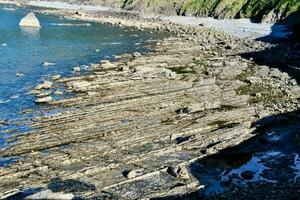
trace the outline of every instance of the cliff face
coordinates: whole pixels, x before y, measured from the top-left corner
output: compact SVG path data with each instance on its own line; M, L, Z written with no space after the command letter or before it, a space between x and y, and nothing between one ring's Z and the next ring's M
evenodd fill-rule
M184 11L189 14L200 15L206 15L213 16L219 18L237 18L244 17L251 18L255 19L259 21L270 22L274 22L282 20L286 18L286 17L300 9L300 0L190 0L185 4L183 12Z
M275 22L283 20L288 16L300 10L300 0L90 0L86 1L80 0L68 0L72 2L91 4L98 4L107 5L128 10L135 10L149 13L153 13L169 15L185 15L208 16L212 16L218 18L235 18L246 17L255 19L259 21L270 22Z

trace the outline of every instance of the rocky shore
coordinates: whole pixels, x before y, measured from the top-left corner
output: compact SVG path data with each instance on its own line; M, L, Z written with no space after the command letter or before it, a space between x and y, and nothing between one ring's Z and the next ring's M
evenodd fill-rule
M142 55L138 53L116 56L114 61L104 61L90 65L91 74L67 78L62 78L58 76L36 87L37 103L46 103L45 112L54 113L43 117L34 117L29 124L33 131L12 136L8 140L12 144L0 152L2 158L20 158L9 166L0 169L0 198L12 198L26 197L31 200L38 197L49 198L54 196L66 199L146 199L190 193L205 187L190 172L190 163L254 137L257 132L254 124L262 118L299 109L300 89L296 80L288 74L265 65L258 65L253 58L243 58L244 53L266 51L273 45L248 39L237 39L210 29L167 24L158 20L142 20L131 13L123 12L117 13L104 11L94 13L65 11L53 9L39 9L38 12L61 15L72 18L82 19L123 26L130 26L153 31L168 31L171 36L153 45L152 52ZM55 101L51 97L52 90L56 90L56 85L62 85L76 96Z

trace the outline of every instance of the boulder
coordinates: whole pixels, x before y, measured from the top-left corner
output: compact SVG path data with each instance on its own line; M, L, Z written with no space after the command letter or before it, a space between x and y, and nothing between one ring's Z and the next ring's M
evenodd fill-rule
M19 24L20 26L33 27L40 28L41 26L38 19L37 18L33 12L28 13L24 18L22 18Z

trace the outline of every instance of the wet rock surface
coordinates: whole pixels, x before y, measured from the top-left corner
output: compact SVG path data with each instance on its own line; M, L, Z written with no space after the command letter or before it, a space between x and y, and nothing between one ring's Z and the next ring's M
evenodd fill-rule
M158 27L163 30L170 29L175 35L157 43L149 54L141 55L129 55L119 56L115 62L105 61L92 65L92 74L68 78L55 77L54 82L64 85L70 92L77 93L74 97L48 102L47 111L61 109L59 113L33 118L30 124L33 130L27 133L9 138L14 143L0 152L0 157L20 156L22 159L0 170L0 197L17 188L42 188L50 193L61 192L85 199L102 198L114 198L129 199L162 197L194 192L203 189L203 185L190 170L189 166L199 159L218 152L224 148L233 146L255 136L253 122L273 114L296 110L299 105L299 100L291 88L298 87L289 75L273 70L266 66L258 66L253 61L240 57L240 53L263 50L269 44L247 40L238 40L208 29L195 29L187 27L161 25L151 22L140 22L134 26L153 28ZM45 82L36 88L38 90L54 88L55 84ZM103 17L107 23L119 23L120 19ZM126 25L134 25L135 21L123 20ZM244 172L243 177L249 179L250 175ZM235 48L227 48L226 43Z

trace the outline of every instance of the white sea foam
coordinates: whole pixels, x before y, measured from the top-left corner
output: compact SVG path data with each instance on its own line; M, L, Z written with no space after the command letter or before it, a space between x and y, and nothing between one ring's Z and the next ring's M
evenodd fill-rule
M296 182L299 177L300 179L300 158L298 154L296 154L295 153L294 164L291 168L295 170L294 174L295 172L294 182Z
M2 10L13 11L17 9L14 8L5 7L1 9L4 9Z
M113 42L108 44L112 45L119 45L123 43L120 42Z
M51 25L58 26L92 26L92 24L90 23L51 23Z
M14 95L9 98L14 99L20 98L19 97L20 95Z
M0 99L0 104L2 104L10 102L12 100L8 99L9 100Z

